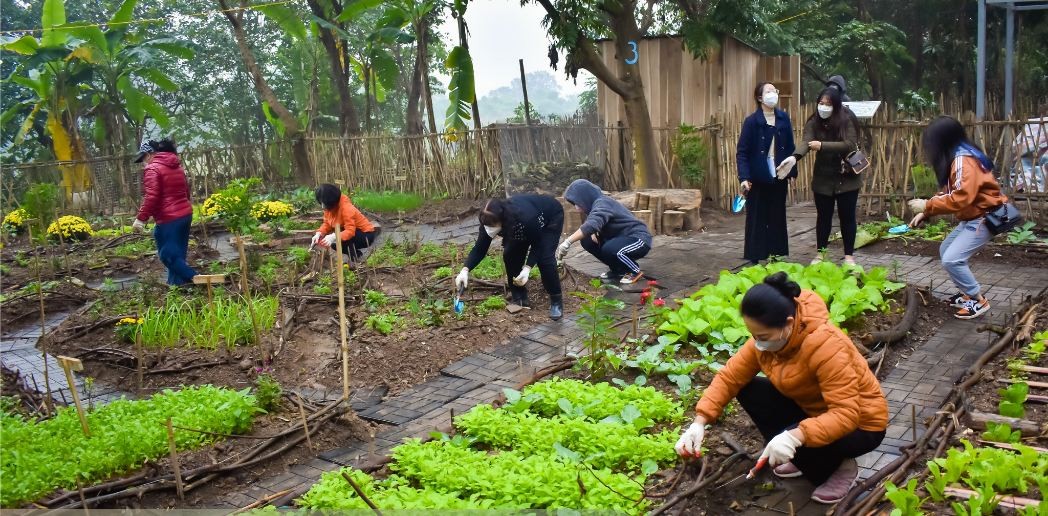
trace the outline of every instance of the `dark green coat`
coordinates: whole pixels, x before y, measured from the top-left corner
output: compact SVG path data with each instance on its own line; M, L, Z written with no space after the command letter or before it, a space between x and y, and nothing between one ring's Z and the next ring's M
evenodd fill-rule
M820 141L822 145L821 150L816 152L812 182L812 189L816 194L831 196L841 193L859 190L862 185L862 176L852 173L842 174L842 161L847 154L855 150L858 139L857 129L852 122L850 113L846 113L845 131L843 135L834 134L825 121L816 115L808 119L804 127L802 140L798 143L794 155L800 159L808 153L810 141Z

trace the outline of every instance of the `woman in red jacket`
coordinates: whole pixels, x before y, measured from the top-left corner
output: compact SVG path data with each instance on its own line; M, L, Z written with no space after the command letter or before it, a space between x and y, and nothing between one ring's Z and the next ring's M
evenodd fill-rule
M168 268L168 285L181 285L191 282L196 273L186 262L192 214L187 179L176 150L175 143L168 138L158 141L151 140L141 144L135 163L145 161L143 180L144 199L133 226L136 231L144 231L146 222L152 217L156 223L153 233L160 260Z

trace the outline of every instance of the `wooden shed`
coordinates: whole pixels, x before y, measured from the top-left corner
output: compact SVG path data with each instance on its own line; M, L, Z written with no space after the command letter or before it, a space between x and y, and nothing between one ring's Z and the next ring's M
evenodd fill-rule
M774 82L780 92L780 105L796 119L801 104L800 91L801 87L800 56L768 56L729 35L718 48L710 51L707 59L698 60L686 49L680 37L662 36L644 39L638 43L638 62L633 65L627 65L624 59L633 56L618 56L612 40L597 42L605 64L618 75L628 66L637 68L641 72L653 128L674 128L683 123L698 126L706 125L714 115L750 113L756 108L751 94L758 81ZM624 105L619 96L598 81L598 117L601 124L607 126L627 125Z

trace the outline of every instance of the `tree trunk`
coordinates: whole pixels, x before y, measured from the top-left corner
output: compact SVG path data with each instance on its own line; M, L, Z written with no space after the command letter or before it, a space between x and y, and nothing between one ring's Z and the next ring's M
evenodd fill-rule
M236 44L241 55L243 63L252 79L255 90L261 98L277 116L285 127L288 136L293 142L293 148L296 180L304 184L312 181L312 169L308 155L305 151L304 135L297 119L277 97L266 81L248 43L241 21L242 11L233 12L229 10L226 0L219 0L223 13L230 23ZM294 149L301 144L301 150ZM247 5L241 0L241 6Z
M339 41L331 30L320 27L320 38L326 52L339 100L339 113L340 131L343 136L360 134L360 124L349 86L349 72L344 65L342 47L346 43ZM307 0L314 15L334 23L326 14L323 8L317 0ZM340 10L336 1L331 3L335 6L335 17Z
M644 91L643 83L635 65L626 65L618 75L606 66L592 41L580 35L574 47L569 52L568 62L575 60L580 67L589 71L612 91L623 99L634 148L634 188L646 188L656 185L665 174L656 143ZM622 59L630 55L628 41L641 41L641 33L636 20L634 1L624 1L620 3L604 3L602 12L606 17L615 38L616 54ZM553 23L569 24L573 21L563 19L550 0L536 0L543 6Z
M428 52L428 38L429 26L427 23L426 29L422 34L423 42L422 40L423 51L421 52L422 72L422 81L425 98L425 104L428 120L429 130L431 134L436 134L437 130L433 108L432 94L430 84L429 65L428 61L429 57Z
M422 32L426 29L422 23L418 23L414 26L416 33L416 50L415 61L413 66L407 91L408 95L405 119L405 130L407 134L412 135L421 134L423 129L420 107L420 102L422 90L422 63L424 52Z

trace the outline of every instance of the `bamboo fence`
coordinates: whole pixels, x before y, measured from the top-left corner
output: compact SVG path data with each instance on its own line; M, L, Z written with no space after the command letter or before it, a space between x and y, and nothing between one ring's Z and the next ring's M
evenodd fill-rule
M313 167L313 183L331 182L358 190L411 192L430 197L478 198L509 193L511 177L531 173L531 165L539 163L563 163L587 166L603 173L602 186L608 191L631 189L634 175L633 144L628 127L570 126L495 126L456 135L332 137L317 136L307 140ZM872 167L865 175L860 207L869 214L902 214L903 201L914 196L913 166L923 162L920 138L926 122L889 121L898 117L889 112L863 124L862 147L871 157ZM290 143L284 140L219 148L188 150L181 155L195 199L202 199L235 178L260 177L269 191L287 190L300 186L293 177ZM689 185L680 174L680 166L670 147L680 128L655 128L655 138L666 174L655 187L699 187L715 205L726 210L738 190L736 150L743 119L750 113L733 112L715 116L697 131L710 151L703 184ZM1044 221L1048 215L1048 193L1014 193L1012 172L1016 167L1015 149L1022 145L1028 116L1005 121L975 121L969 116L960 118L973 138L998 166L998 178L1007 194L1034 220ZM126 155L85 160L94 175L90 197L80 207L64 206L65 212L123 213L136 209L141 198L141 168ZM0 190L6 210L10 210L30 183L60 181L62 168L77 164L49 162L4 166ZM791 202L811 201L812 160L810 156L799 163L799 176L790 189ZM795 141L799 141L810 105L792 116Z

